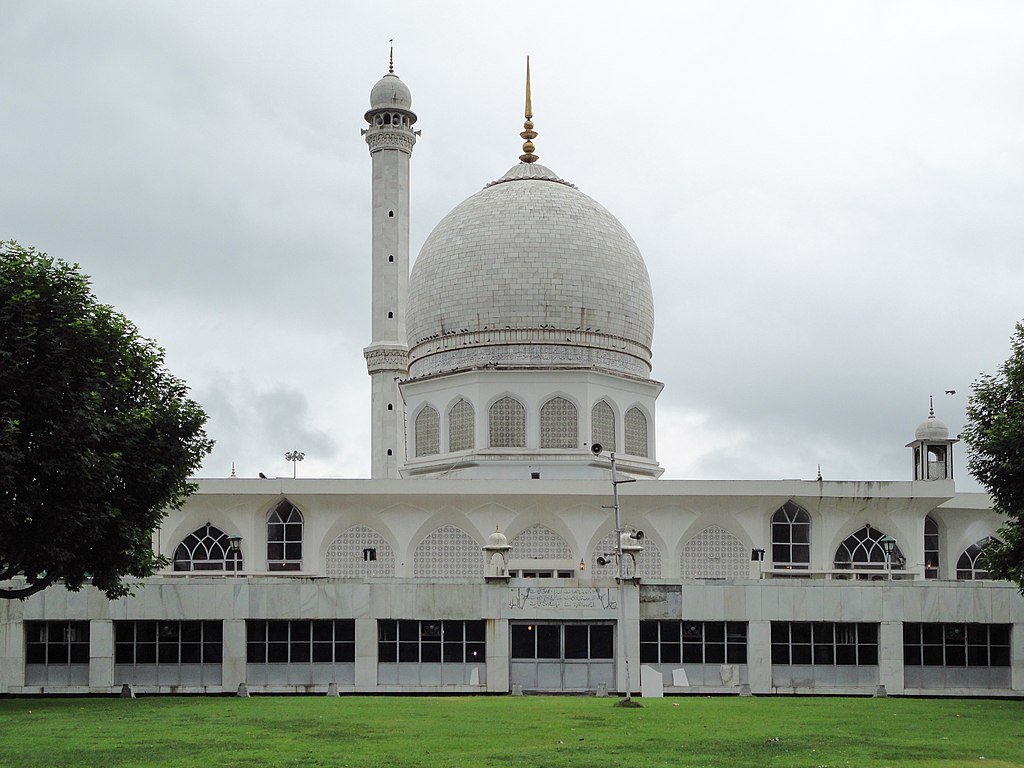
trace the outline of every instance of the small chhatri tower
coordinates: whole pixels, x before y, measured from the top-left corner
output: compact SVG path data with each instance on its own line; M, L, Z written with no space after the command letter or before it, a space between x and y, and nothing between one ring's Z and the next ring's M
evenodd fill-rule
M410 91L394 72L392 47L388 72L371 88L370 109L364 114L369 127L361 131L369 148L372 166L372 342L363 350L371 379L371 478L398 478L405 445L404 411L397 381L408 374L408 355L406 317L409 290L410 158L419 132L412 129L418 117L411 109L412 100Z
M915 440L905 446L913 450L914 480L953 480L953 445L959 440L950 438L947 425L935 417L933 398L930 397L929 415L916 429Z

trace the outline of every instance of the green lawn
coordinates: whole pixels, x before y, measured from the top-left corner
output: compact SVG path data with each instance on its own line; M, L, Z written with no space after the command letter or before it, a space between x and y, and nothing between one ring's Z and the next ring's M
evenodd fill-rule
M643 709L614 708L612 699L564 697L328 697L172 698L134 699L0 699L0 766L8 767L227 766L480 766L586 766L590 768L608 766L799 766L803 768L851 766L1024 766L1024 701L785 698L670 698L646 701Z

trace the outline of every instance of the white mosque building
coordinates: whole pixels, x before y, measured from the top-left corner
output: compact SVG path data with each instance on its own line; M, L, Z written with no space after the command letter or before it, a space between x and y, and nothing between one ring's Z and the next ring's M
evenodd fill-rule
M656 403L663 384L650 378L654 315L650 278L638 248L623 226L598 203L537 161L528 88L521 160L439 221L409 270L409 172L417 134L410 90L391 70L372 88L364 133L372 163L372 341L364 351L372 384L372 479L210 479L160 526L154 545L173 565L112 603L91 587L74 594L55 586L24 601L0 601L0 694L150 692L418 692L451 693L588 692L918 695L1024 696L1024 602L1013 584L989 580L977 557L1001 524L984 493L957 493L952 476L955 440L931 411L909 443L908 480L896 482L658 480Z

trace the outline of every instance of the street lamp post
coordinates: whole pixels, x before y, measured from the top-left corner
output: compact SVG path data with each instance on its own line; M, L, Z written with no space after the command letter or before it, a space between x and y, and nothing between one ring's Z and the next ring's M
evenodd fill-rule
M296 450L285 453L285 459L293 463L293 479L296 479L296 468L297 462L303 461L305 454Z

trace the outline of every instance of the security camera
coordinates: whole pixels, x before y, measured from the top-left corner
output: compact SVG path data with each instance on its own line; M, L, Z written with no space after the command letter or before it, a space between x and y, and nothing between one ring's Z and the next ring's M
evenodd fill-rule
M599 443L594 442L591 446L591 450L594 455L599 455L604 447Z
M638 530L633 533L633 537L638 541L642 541L645 537L643 530Z
M604 556L597 556L596 563L600 566L604 566L609 564L613 561Z

